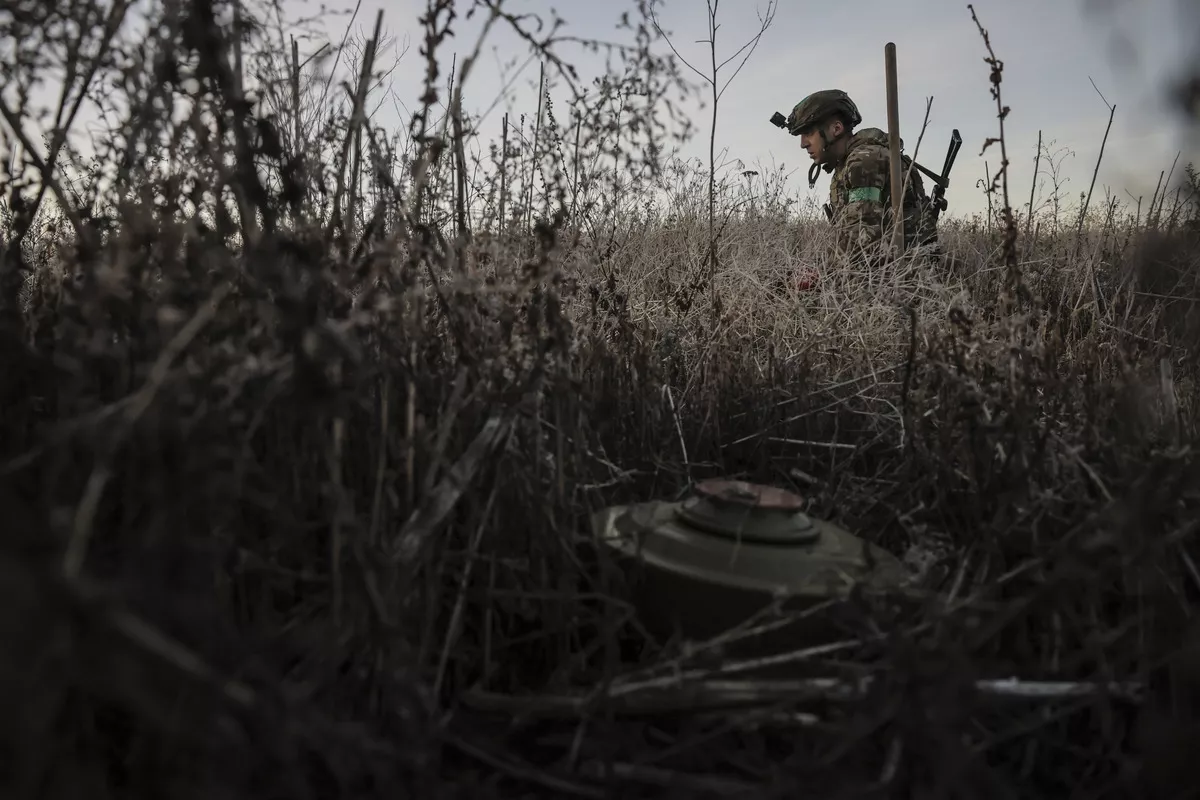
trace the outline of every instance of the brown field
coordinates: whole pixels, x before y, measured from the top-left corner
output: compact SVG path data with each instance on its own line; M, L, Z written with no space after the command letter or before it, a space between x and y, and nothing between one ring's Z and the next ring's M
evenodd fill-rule
M235 46L225 5L157 3L155 37L111 16L121 5L51 2L1 21L3 42L25 42L15 75L23 83L56 67L35 57L69 52L79 16L87 51L112 57L77 76L110 111L85 161L62 148L51 171L30 110L4 96L5 203L0 209L0 507L7 519L0 554L0 765L5 797L387 798L408 797L1171 797L1188 784L1197 735L1200 465L1197 461L1200 201L1195 171L1180 164L1153 197L1131 207L1097 189L1087 208L1013 186L1007 223L1001 173L990 219L954 216L955 184L938 267L899 261L872 270L832 259L824 217L793 202L785 175L771 168L720 171L666 159L660 123L677 74L642 50L585 109L539 108L509 123L503 143L480 142L444 88L400 135L371 125L379 84L359 90L362 62L385 72L369 40L349 46L328 93L316 61L296 70L267 9L242 9L258 25ZM720 678L723 666L693 646L645 640L616 574L588 547L587 515L611 503L671 497L706 476L731 476L791 488L809 498L811 510L896 553L934 552L927 604L902 613L854 595L835 609L846 646L806 660L831 674L875 676L864 699L782 698L704 715L678 672ZM1137 692L994 702L971 689L973 680L1007 679L1136 685ZM793 285L805 269L820 276L810 291Z

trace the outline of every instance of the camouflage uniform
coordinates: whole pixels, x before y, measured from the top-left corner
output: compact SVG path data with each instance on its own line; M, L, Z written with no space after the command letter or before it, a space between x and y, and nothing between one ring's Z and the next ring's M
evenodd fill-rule
M887 134L878 128L867 128L853 134L844 157L835 165L831 181L829 207L840 250L844 252L861 252L877 248L890 231L893 214L890 187L890 151ZM902 175L907 174L908 186L903 205L905 250L936 245L937 233L920 172L911 167L911 158L902 156Z
M889 243L892 214L890 184L890 149L887 133L877 128L867 128L854 133L848 133L862 118L847 94L838 90L825 90L809 96L796 106L787 121L790 132L797 135L817 128L835 115L841 114L846 124L847 147L839 159L812 166L809 183L815 183L818 168L831 174L830 200L825 210L834 227L839 251L850 256L883 256ZM911 250L917 247L937 251L937 234L931 206L919 171L911 167L911 158L902 155L902 173L907 175L908 184L903 206L905 221L905 250ZM824 145L827 149L834 143L828 140Z

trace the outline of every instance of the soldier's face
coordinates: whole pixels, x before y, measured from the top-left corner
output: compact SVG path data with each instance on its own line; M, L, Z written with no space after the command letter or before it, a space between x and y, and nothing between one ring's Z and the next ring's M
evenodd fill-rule
M836 120L823 126L801 134L801 145L808 153L813 162L823 163L827 155L826 143L840 134L842 130L842 124L840 120Z
M819 163L823 154L823 137L819 135L819 129L815 129L801 134L801 146L806 150L813 162Z

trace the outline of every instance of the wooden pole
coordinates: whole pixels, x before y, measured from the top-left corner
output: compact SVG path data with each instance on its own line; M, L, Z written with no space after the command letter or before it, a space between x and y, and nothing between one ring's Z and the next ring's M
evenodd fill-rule
M904 236L903 201L904 194L902 182L901 141L899 126L896 44L890 42L885 45L885 66L890 157L890 182L894 224L892 245L897 257L903 252Z

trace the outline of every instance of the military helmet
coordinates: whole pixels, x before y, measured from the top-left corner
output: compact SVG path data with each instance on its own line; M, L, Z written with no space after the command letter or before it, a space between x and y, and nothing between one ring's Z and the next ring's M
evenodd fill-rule
M839 113L845 115L852 127L863 121L856 105L844 91L835 89L817 91L807 96L796 105L787 119L788 130L793 136L797 136Z

